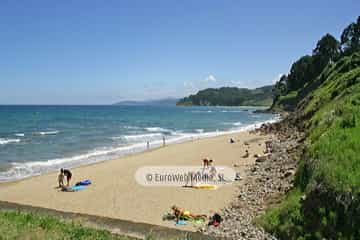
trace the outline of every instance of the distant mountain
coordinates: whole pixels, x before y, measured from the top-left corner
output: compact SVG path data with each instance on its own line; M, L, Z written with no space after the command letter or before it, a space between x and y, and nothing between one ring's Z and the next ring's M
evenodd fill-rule
M179 100L176 105L183 106L270 106L273 100L272 85L254 89L240 88L234 87L210 88L203 90L199 91L197 94L189 96Z
M116 105L122 105L133 106L152 105L172 106L175 106L179 99L177 98L166 98L162 99L149 100L137 101L121 101L117 103L113 104Z

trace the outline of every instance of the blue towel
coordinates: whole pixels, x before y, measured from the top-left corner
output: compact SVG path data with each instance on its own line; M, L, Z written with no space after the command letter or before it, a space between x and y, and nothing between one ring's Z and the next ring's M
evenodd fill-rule
M187 223L187 222L183 220L180 220L176 222L176 225L186 225Z
M81 182L76 183L76 186L84 186L92 184L91 183L91 181L87 179L88 180L79 181Z
M71 190L76 191L82 190L86 188L83 186L73 186L69 188L71 188Z

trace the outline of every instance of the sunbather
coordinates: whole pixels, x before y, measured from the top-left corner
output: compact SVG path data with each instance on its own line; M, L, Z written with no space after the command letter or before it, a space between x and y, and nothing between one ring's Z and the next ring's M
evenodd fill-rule
M192 214L191 212L180 208L174 205L171 209L172 209L173 213L176 218L176 221L179 221L181 219L191 219L196 220L201 219L205 221L206 221L207 217L208 216L200 214L198 215Z

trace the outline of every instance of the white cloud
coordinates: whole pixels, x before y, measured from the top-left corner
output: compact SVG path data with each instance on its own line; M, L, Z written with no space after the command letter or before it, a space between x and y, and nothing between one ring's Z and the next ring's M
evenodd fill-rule
M211 74L209 75L205 78L205 82L216 82L217 80L215 76Z

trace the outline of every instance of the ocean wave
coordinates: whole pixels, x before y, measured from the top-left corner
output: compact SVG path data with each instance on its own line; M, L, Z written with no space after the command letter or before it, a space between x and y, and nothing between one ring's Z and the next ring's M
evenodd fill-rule
M32 133L35 135L55 135L59 133L59 131L55 130L53 131L42 131Z
M20 137L24 137L26 135L23 133L16 133L13 135Z
M151 133L149 134L142 134L130 135L126 135L122 136L122 138L128 141L142 141L142 140L146 141L151 140L156 138L160 138L164 135L160 133Z
M140 128L136 126L132 126L126 125L128 126L123 126L123 128L128 129L140 129Z
M204 129L196 129L194 130L198 133L203 133L204 131Z
M234 122L236 123L232 123L232 125L236 126L240 126L244 124L241 122Z
M245 110L223 110L220 112L225 113L237 113L247 111Z
M151 132L172 132L172 130L167 129L159 127L149 127L145 128L146 131Z
M109 147L93 150L87 153L65 158L53 159L45 161L41 161L20 163L12 163L11 168L6 171L0 173L0 182L12 181L42 174L48 172L57 170L60 168L70 168L102 161L116 159L122 156L134 153L146 151L147 149L147 145L143 140L148 139L150 142L150 148L155 148L162 145L162 133L152 133L150 134L145 134L118 136L121 138L130 139L135 141L127 145ZM172 135L166 136L166 144L174 144L196 139L200 139L251 130L258 128L264 123L272 123L280 120L280 116L275 116L274 118L268 121L260 122L225 131L221 131L190 133L177 133L177 135ZM4 140L0 139L0 143ZM18 138L16 141L20 141Z
M189 112L193 113L211 113L214 111L210 110L193 110Z
M10 139L0 138L0 145L3 145L13 143L18 143L22 140L18 139Z

